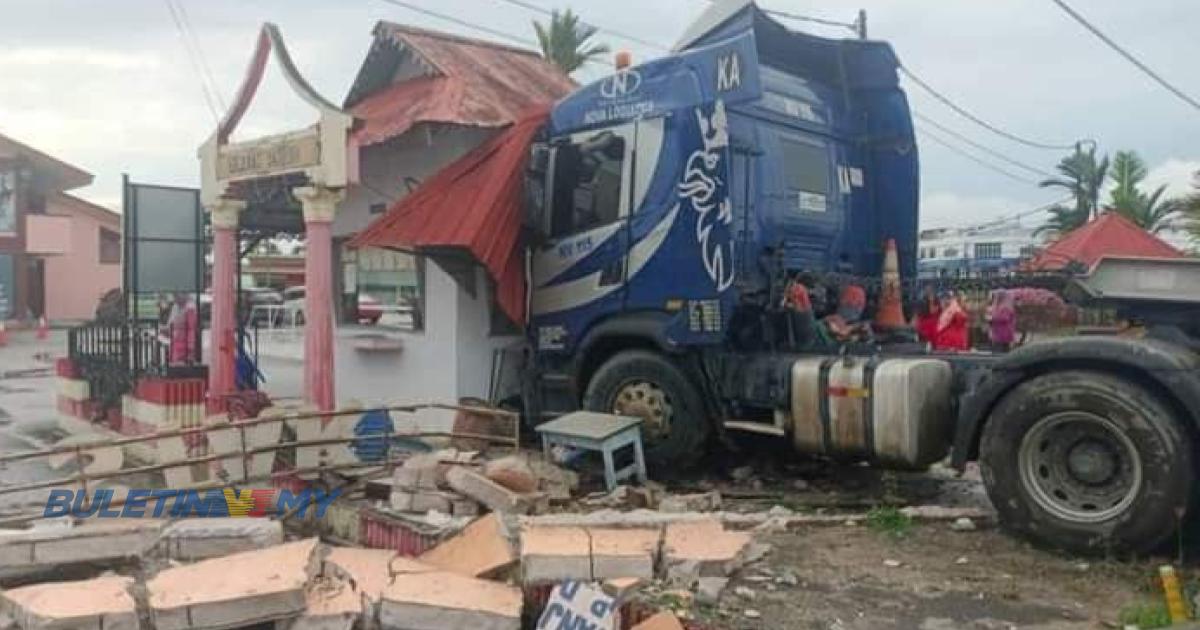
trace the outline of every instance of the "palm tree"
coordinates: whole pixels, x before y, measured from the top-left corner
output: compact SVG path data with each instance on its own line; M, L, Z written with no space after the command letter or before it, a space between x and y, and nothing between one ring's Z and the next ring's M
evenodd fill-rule
M1179 209L1180 213L1184 219L1183 226L1193 241L1200 241L1200 170L1193 175L1193 184L1194 192L1178 200Z
M1087 223L1090 217L1089 211L1058 204L1048 209L1050 216L1043 224L1034 230L1033 235L1038 236L1044 233L1054 237L1058 237Z
M1109 206L1111 210L1118 212L1144 229L1156 234L1169 227L1171 219L1179 212L1181 205L1180 200L1163 199L1167 186L1164 184L1148 195L1140 189L1148 173L1146 166L1138 154L1132 151L1119 151L1114 155L1110 176L1115 185L1111 192Z
M587 41L598 31L596 27L580 22L579 18L569 8L562 12L553 11L548 26L535 21L534 26L543 56L568 74L576 70L589 60L610 52L610 47L604 43L588 45Z
M1105 181L1109 167L1109 160L1107 156L1097 161L1096 148L1093 144L1086 152L1078 144L1074 153L1062 159L1056 167L1061 176L1044 180L1038 184L1044 188L1058 188L1066 190L1074 199L1074 208L1059 206L1051 209L1051 219L1036 231L1061 234L1081 226L1099 213L1099 195Z

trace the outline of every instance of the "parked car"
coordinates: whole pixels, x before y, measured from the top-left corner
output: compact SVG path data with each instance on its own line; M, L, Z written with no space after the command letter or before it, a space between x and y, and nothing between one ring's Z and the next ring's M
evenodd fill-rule
M242 289L240 305L239 321L246 321L252 317L253 323L262 324L281 323L283 299L279 292L273 289L265 287L252 287ZM211 320L212 298L211 290L206 290L200 297L198 309L201 320L206 322Z
M282 313L283 323L288 324L302 325L305 320L304 308L306 291L304 285L285 288L282 294L283 306ZM355 322L375 325L383 316L383 306L380 301L369 295L360 292L357 301L357 307L355 317Z
M369 295L360 293L357 300L357 322L374 325L378 323L383 315L383 306L380 301Z

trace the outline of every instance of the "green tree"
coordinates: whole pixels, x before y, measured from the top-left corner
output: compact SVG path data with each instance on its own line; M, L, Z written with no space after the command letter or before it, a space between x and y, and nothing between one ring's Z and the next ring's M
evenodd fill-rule
M1082 225L1099 214L1099 196L1107 176L1109 161L1107 155L1097 160L1097 148L1093 145L1085 151L1078 145L1074 153L1062 159L1056 167L1061 176L1044 180L1038 184L1044 188L1055 188L1065 190L1074 200L1073 206L1056 206L1050 209L1051 218L1034 233L1050 232L1056 234L1062 234Z
M543 56L568 74L576 70L589 60L610 52L610 46L602 43L589 45L588 41L597 33L597 28L580 22L579 18L569 8L562 12L554 10L548 25L535 21L534 26Z
M1140 188L1149 173L1144 162L1135 151L1119 151L1113 157L1110 174L1114 186L1110 194L1109 209L1121 214L1144 229L1156 234L1169 227L1171 221L1181 208L1181 201L1163 198L1167 187L1165 184L1148 194Z
M1200 170L1193 175L1193 186L1194 192L1184 197L1178 201L1179 210L1184 220L1183 225L1186 230L1193 241L1200 242Z

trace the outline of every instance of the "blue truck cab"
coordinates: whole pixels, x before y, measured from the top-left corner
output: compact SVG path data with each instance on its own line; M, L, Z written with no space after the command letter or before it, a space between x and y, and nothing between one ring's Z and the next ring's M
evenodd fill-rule
M896 239L904 276L914 275L917 232L918 163L907 99L898 84L897 59L888 43L827 39L789 30L749 2L732 10L713 9L671 55L616 72L569 95L554 107L541 142L533 150L530 183L531 221L538 236L532 252L530 341L543 371L570 387L559 407L581 397L593 372L614 353L631 345L676 354L717 352L734 344L748 350L768 348L767 332L737 322L751 322L778 297L782 282L796 273L879 275L885 239Z

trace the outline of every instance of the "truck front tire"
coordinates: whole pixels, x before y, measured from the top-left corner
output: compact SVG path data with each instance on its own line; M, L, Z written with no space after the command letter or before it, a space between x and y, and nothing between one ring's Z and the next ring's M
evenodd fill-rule
M626 350L613 355L593 374L586 387L582 407L588 410L643 418L642 433L648 466L659 471L688 467L700 458L709 427L704 405L699 391L683 371L661 355L643 350Z
M1039 543L1083 553L1116 550L1148 552L1158 549L1181 525L1192 498L1193 460L1191 438L1161 399L1142 386L1107 373L1083 371L1064 371L1036 377L1019 385L1000 401L985 425L980 446L981 471L989 496L1004 526Z

